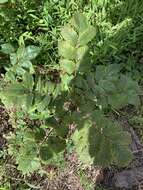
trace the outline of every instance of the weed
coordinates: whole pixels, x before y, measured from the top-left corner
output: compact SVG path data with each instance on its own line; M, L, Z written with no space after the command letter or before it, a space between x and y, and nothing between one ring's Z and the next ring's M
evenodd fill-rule
M142 61L143 41L142 43L143 33L143 2L139 0L134 1L132 0L92 0L88 1L82 0L69 1L64 0L60 1L54 0L35 1L21 0L2 0L0 3L0 24L1 22L0 41L1 46L0 55L0 96L1 102L9 112L10 120L14 130L10 134L5 136L7 140L7 146L2 150L1 159L5 161L4 154L10 155L17 165L17 169L25 176L33 174L36 171L41 171L42 165L54 165L61 169L65 168L64 152L71 144L76 151L80 160L88 165L93 164L105 167L112 165L127 166L132 160L133 156L129 148L131 141L130 135L121 128L117 122L112 120L109 116L113 112L117 112L129 105L133 105L135 110L138 110L142 103L140 100L142 93L142 73L143 66ZM92 189L93 184L87 180L86 176L82 171L79 175L84 186L88 189ZM137 122L142 125L142 116L133 118L132 122ZM69 126L75 126L71 133Z

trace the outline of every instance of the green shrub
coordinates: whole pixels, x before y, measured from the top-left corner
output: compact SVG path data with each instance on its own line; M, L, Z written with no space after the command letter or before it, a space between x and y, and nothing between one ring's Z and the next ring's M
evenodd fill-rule
M40 48L34 45L26 46L22 43L17 50L10 44L3 44L1 52L10 56L10 64L4 67L6 71L0 93L0 97L5 106L10 109L14 108L23 115L23 122L25 117L28 117L29 122L38 120L40 124L38 126L34 126L29 123L15 123L16 132L7 137L9 145L8 150L9 154L15 158L18 168L24 174L29 174L40 168L41 164L50 163L59 155L63 154L68 144L69 138L68 134L69 130L68 126L72 124L76 125L76 129L72 136L72 141L79 157L83 163L99 165L105 167L113 164L122 166L126 166L131 162L133 157L129 147L131 141L131 137L127 132L123 131L119 124L107 116L108 110L118 110L130 104L134 106L138 107L140 103L139 94L140 96L140 89L137 83L129 76L120 72L121 68L118 64L102 65L97 65L93 69L91 61L91 53L90 48L91 42L96 36L96 30L82 13L76 13L70 21L61 30L61 36L58 44L59 58L60 56L59 65L53 70L54 78L49 77L49 73L40 74L37 69L36 65L32 64L33 60L37 57L40 52Z

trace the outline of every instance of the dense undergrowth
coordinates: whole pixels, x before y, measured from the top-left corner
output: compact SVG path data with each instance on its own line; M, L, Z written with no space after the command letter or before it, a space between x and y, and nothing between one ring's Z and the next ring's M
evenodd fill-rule
M143 2L140 0L92 0L88 1L84 0L45 0L41 1L35 0L30 1L26 0L0 0L0 43L1 47L0 54L0 94L1 106L5 107L9 115L9 125L11 126L8 132L3 134L5 144L1 146L0 159L1 167L0 186L4 189L35 189L27 181L27 177L36 172L41 176L48 175L43 168L47 165L54 165L61 170L65 169L66 162L64 156L65 152L76 151L78 158L83 164L99 166L103 168L111 166L115 166L122 167L126 166L133 160L133 156L129 148L131 141L131 137L119 124L113 116L115 114L120 115L125 107L130 106L134 109L137 115L130 122L138 122L142 126L142 79L143 59L142 55L143 49ZM10 159L23 181L18 183L16 187L12 187L12 180L7 173L7 165ZM72 131L70 126L74 126Z

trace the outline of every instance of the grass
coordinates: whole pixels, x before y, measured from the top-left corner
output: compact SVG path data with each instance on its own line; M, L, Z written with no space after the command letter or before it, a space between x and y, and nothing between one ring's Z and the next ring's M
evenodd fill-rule
M96 37L92 44L92 52L93 56L94 64L104 63L105 64L112 62L122 63L127 62L130 57L137 60L142 50L142 42L141 40L143 36L142 32L143 30L143 24L142 16L143 4L141 0L136 0L136 2L127 0L125 2L122 0L92 0L88 2L83 0L79 1L57 1L52 0L48 1L41 1L41 3L34 1L30 3L27 1L22 1L16 2L15 6L19 9L9 9L1 8L2 10L1 16L2 24L1 25L2 29L0 34L1 38L1 42L9 42L9 41L13 43L18 42L19 38L24 34L24 39L26 44L37 44L41 46L43 50L39 59L42 65L56 64L58 59L57 55L57 40L59 36L60 28L70 19L73 14L79 10L84 11L95 27L96 27L97 33Z
M96 36L90 44L91 63L92 61L93 71L97 65L107 65L112 63L116 63L122 65L122 72L125 73L125 72L142 85L143 80L142 77L143 64L141 61L143 49L143 1L139 0L86 0L45 0L41 1L35 0L27 1L29 0L13 0L12 3L7 3L3 5L0 4L0 45L4 43L11 43L17 48L20 43L24 43L26 45L36 45L41 47L41 52L37 59L32 63L36 66L44 70L50 70L58 65L59 61L58 48L58 39L60 36L60 30L62 26L66 24L77 11L82 12L87 16L91 23L96 29ZM78 174L82 183L86 190L91 190L94 188L94 184L89 180L83 171L79 171ZM5 63L9 63L9 59L7 56L3 56L0 51L0 68L2 71L5 66ZM142 126L142 113L130 122L140 122ZM11 188L1 187L0 190L6 190ZM105 190L101 187L96 187L96 190ZM6 179L6 183L9 187L9 179ZM141 137L142 135L142 129L140 129Z

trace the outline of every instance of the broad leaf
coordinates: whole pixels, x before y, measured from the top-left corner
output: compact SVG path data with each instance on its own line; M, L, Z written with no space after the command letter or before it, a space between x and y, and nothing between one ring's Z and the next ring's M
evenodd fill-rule
M88 23L86 16L85 16L81 13L76 13L73 18L72 23L79 33L81 33L85 31L88 27L89 26Z
M97 81L109 78L112 78L112 81L114 77L118 78L118 74L120 70L120 65L115 64L111 64L107 66L103 65L101 65L97 66L96 71L96 79Z
M7 71L5 75L5 79L8 81L12 81L10 82L15 81L15 77L16 79L15 74L12 70L8 70L10 71Z
M61 31L61 34L64 39L65 40L69 42L72 46L76 46L78 37L76 32L75 32L73 28L72 28L68 25L67 25L63 27Z
M28 174L32 173L40 168L41 165L39 159L37 158L32 158L30 159L26 158L22 157L24 158L21 157L18 161L18 165L17 169L21 171L22 171L23 174L26 175L24 174L30 175Z
M1 46L1 50L0 51L6 54L9 54L14 53L15 49L14 48L11 44L7 43L6 44L2 44Z
M51 159L53 155L53 154L49 147L50 146L44 145L40 148L40 157L43 162L48 162L50 158Z
M19 83L13 83L15 84L11 84L6 87L4 91L4 94L6 94L6 96L22 96L27 93L27 88L26 88Z
M51 150L56 153L63 151L66 147L66 145L65 141L59 138L60 137L51 136L50 138L49 136L48 142L47 142Z
M66 91L67 90L69 90L69 87L70 83L74 77L73 75L64 74L64 76L63 74L61 78L62 82L62 85L61 83L62 89Z
M83 47L79 47L77 50L77 61L83 61L81 60L85 57L84 56L86 53L88 49L88 46L81 46Z
M83 127L75 132L73 136L73 140L75 145L75 147L79 157L83 163L90 164L94 163L95 165L108 166L111 164L126 165L130 164L129 163L132 159L132 155L130 150L129 149L129 145L131 142L131 137L125 132L123 132L121 128L118 125L107 118L105 118L103 114L99 112L94 112L92 118L92 122L90 120L86 121ZM92 123L93 121L96 123Z
M60 68L61 66L62 71L67 73L70 74L74 73L75 70L76 72L76 66L74 62L70 60L65 59L61 59L60 64Z
M128 94L128 103L137 107L140 105L140 99L138 93L137 93L134 91L130 91Z
M112 148L114 149L113 153L113 157L115 157L115 164L117 164L119 166L124 167L122 166L127 166L133 158L132 152L124 146L120 146L114 145Z
M24 55L26 59L31 60L35 58L36 58L36 57L40 52L41 49L39 47L35 46L31 46L33 45L26 47L25 50L25 55Z
M70 45L67 41L60 41L58 45L59 47L59 55L66 59L75 59L76 55L76 49Z
M78 40L78 44L81 46L83 46L87 44L94 38L96 34L95 29L95 28L91 26L89 27L82 33L80 35Z
M119 109L125 107L128 103L128 98L126 94L122 93L119 94L118 91L116 94L110 95L108 97L108 103L115 109Z
M34 133L34 137L37 142L43 141L44 138L46 134L44 130L45 129L40 128L36 128L33 132Z
M89 130L91 126L91 123L89 122L87 122L83 125L85 126L79 130L80 131L76 130L73 136L73 141L77 152L79 157L82 162L88 164L92 164L94 159L94 158L91 157L89 153L89 143L88 139L89 135Z
M10 60L12 65L15 65L17 62L18 64L17 55L16 53L11 53L10 56Z
M25 73L23 76L23 82L24 86L30 90L32 90L33 89L34 81L33 77L30 73L26 72Z

